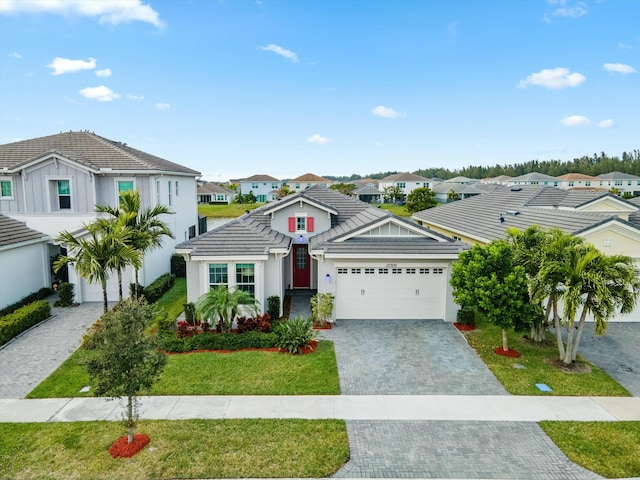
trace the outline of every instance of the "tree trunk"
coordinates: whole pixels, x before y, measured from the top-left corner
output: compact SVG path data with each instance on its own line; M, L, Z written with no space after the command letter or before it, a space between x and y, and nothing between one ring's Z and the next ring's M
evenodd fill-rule
M134 295L137 299L139 295L138 289L139 279L139 272L138 268L135 268L135 278L134 291Z
M122 278L122 271L119 267L118 269L117 272L119 291L119 301L121 302L123 301L123 297Z
M571 360L573 344L574 324L574 319L572 318L567 320L567 339L565 353L564 351L563 363L567 365L571 364Z
M127 413L128 438L128 443L131 444L134 438L133 419L133 400L132 396L128 396Z
M547 302L546 308L545 309L545 313L544 326L547 327L550 325L549 320L550 315L553 309L553 297L549 295Z
M557 342L559 354L559 358L563 360L565 353L564 344L562 339L562 335L560 321L557 310L557 299L554 298L553 303L554 326L556 333Z
M508 351L509 351L508 342L507 331L506 329L502 329L502 339L503 347L502 347L505 352Z
M571 359L575 362L577 357L577 353L581 336L586 320L587 310L588 312L586 305L583 309L579 323L579 324L571 354ZM587 305L590 300L589 296L587 299Z
M545 335L546 327L544 323L541 323L537 325L532 325L530 335L531 340L539 343L543 341L545 337Z
M107 284L106 280L101 280L102 287L103 293L103 309L104 313L108 313L108 307L107 288Z

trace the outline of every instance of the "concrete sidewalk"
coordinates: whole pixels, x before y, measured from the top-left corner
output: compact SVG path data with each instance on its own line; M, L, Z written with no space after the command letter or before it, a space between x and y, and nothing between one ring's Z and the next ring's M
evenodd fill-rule
M545 420L608 421L640 421L640 397L595 397L485 396L436 395L432 396L362 396L339 395L335 396L167 396L141 397L140 418L173 420L190 419L268 418L338 419L351 420L425 420L503 422L535 422ZM21 399L0 399L0 422L63 422L101 420L120 420L123 409L118 401L112 401L102 398L56 398L35 400Z

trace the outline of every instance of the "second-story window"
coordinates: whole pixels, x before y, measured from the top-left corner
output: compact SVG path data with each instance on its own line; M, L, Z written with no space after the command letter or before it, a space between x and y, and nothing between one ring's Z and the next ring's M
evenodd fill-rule
M168 205L171 206L172 206L172 182L170 181L168 181Z
M296 217L296 231L306 231L306 222L307 218L305 217Z
M9 198L13 198L13 193L12 184L11 180L0 180L0 198L9 199Z
M399 182L398 181L397 186L400 188L404 189L406 187L406 183L404 182Z
M175 193L176 197L179 196L179 184L177 180L175 183Z
M255 182L253 184L252 182L252 187L250 188L254 189L258 189L259 187L259 183Z
M67 209L71 209L71 201L70 180L57 180L57 186L58 208L61 210Z

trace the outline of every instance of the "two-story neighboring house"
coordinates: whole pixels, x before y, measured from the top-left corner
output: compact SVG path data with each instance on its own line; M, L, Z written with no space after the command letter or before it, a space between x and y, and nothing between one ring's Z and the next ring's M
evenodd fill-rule
M333 181L317 175L310 173L305 174L290 180L287 183L288 187L291 192L296 193L307 188L318 185L324 187L330 187L333 183Z
M532 172L517 177L511 178L507 183L508 186L522 186L527 185L542 186L546 186L559 187L560 181L555 177L537 172Z
M185 257L187 264L187 293L189 301L194 301L218 284L250 292L264 309L269 296L278 295L282 300L288 289L313 290L333 294L335 298L334 319L443 319L455 322L457 309L452 299L449 278L452 264L467 246L407 220L331 189L315 186L252 211L220 227L176 247L176 251Z
M239 183L240 187L240 194L245 195L251 193L257 198L257 202L261 203L265 202L269 202L277 199L278 193L282 187L282 181L275 178L269 175L261 174L257 174L243 179L233 180L234 183Z
M427 178L407 172L389 175L378 182L378 188L382 193L388 187L399 187L405 197L411 193L414 190L418 188L433 188L435 182L431 179Z
M167 205L176 215L166 215L162 219L175 235L175 239L164 238L162 246L146 255L140 274L141 284L146 285L170 269L170 261L175 245L197 235L198 219L196 197L196 178L199 172L133 148L124 143L113 141L86 131L65 133L0 145L0 213L25 223L29 228L43 233L54 239L64 230L82 236L82 223L89 223L97 218L96 204L118 207L120 191L139 190L143 209L159 204ZM100 285L89 285L70 268L69 281L75 284L76 302L102 300ZM115 280L109 284L108 294L111 299L116 299L117 287ZM59 252L61 247L50 243L50 257Z
M589 175L578 173L568 173L557 177L558 183L557 187L565 190L574 189L584 189L595 190L602 189L604 188L599 186L599 179Z
M612 189L616 189L622 194L626 192L630 193L634 196L640 196L640 177L625 173L615 171L605 174L597 175L598 185L608 190Z

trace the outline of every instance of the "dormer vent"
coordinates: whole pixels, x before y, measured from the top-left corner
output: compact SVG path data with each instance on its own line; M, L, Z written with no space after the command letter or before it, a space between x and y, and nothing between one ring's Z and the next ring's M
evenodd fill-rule
M507 215L510 215L515 216L520 214L520 212L516 210L508 210L506 211Z

